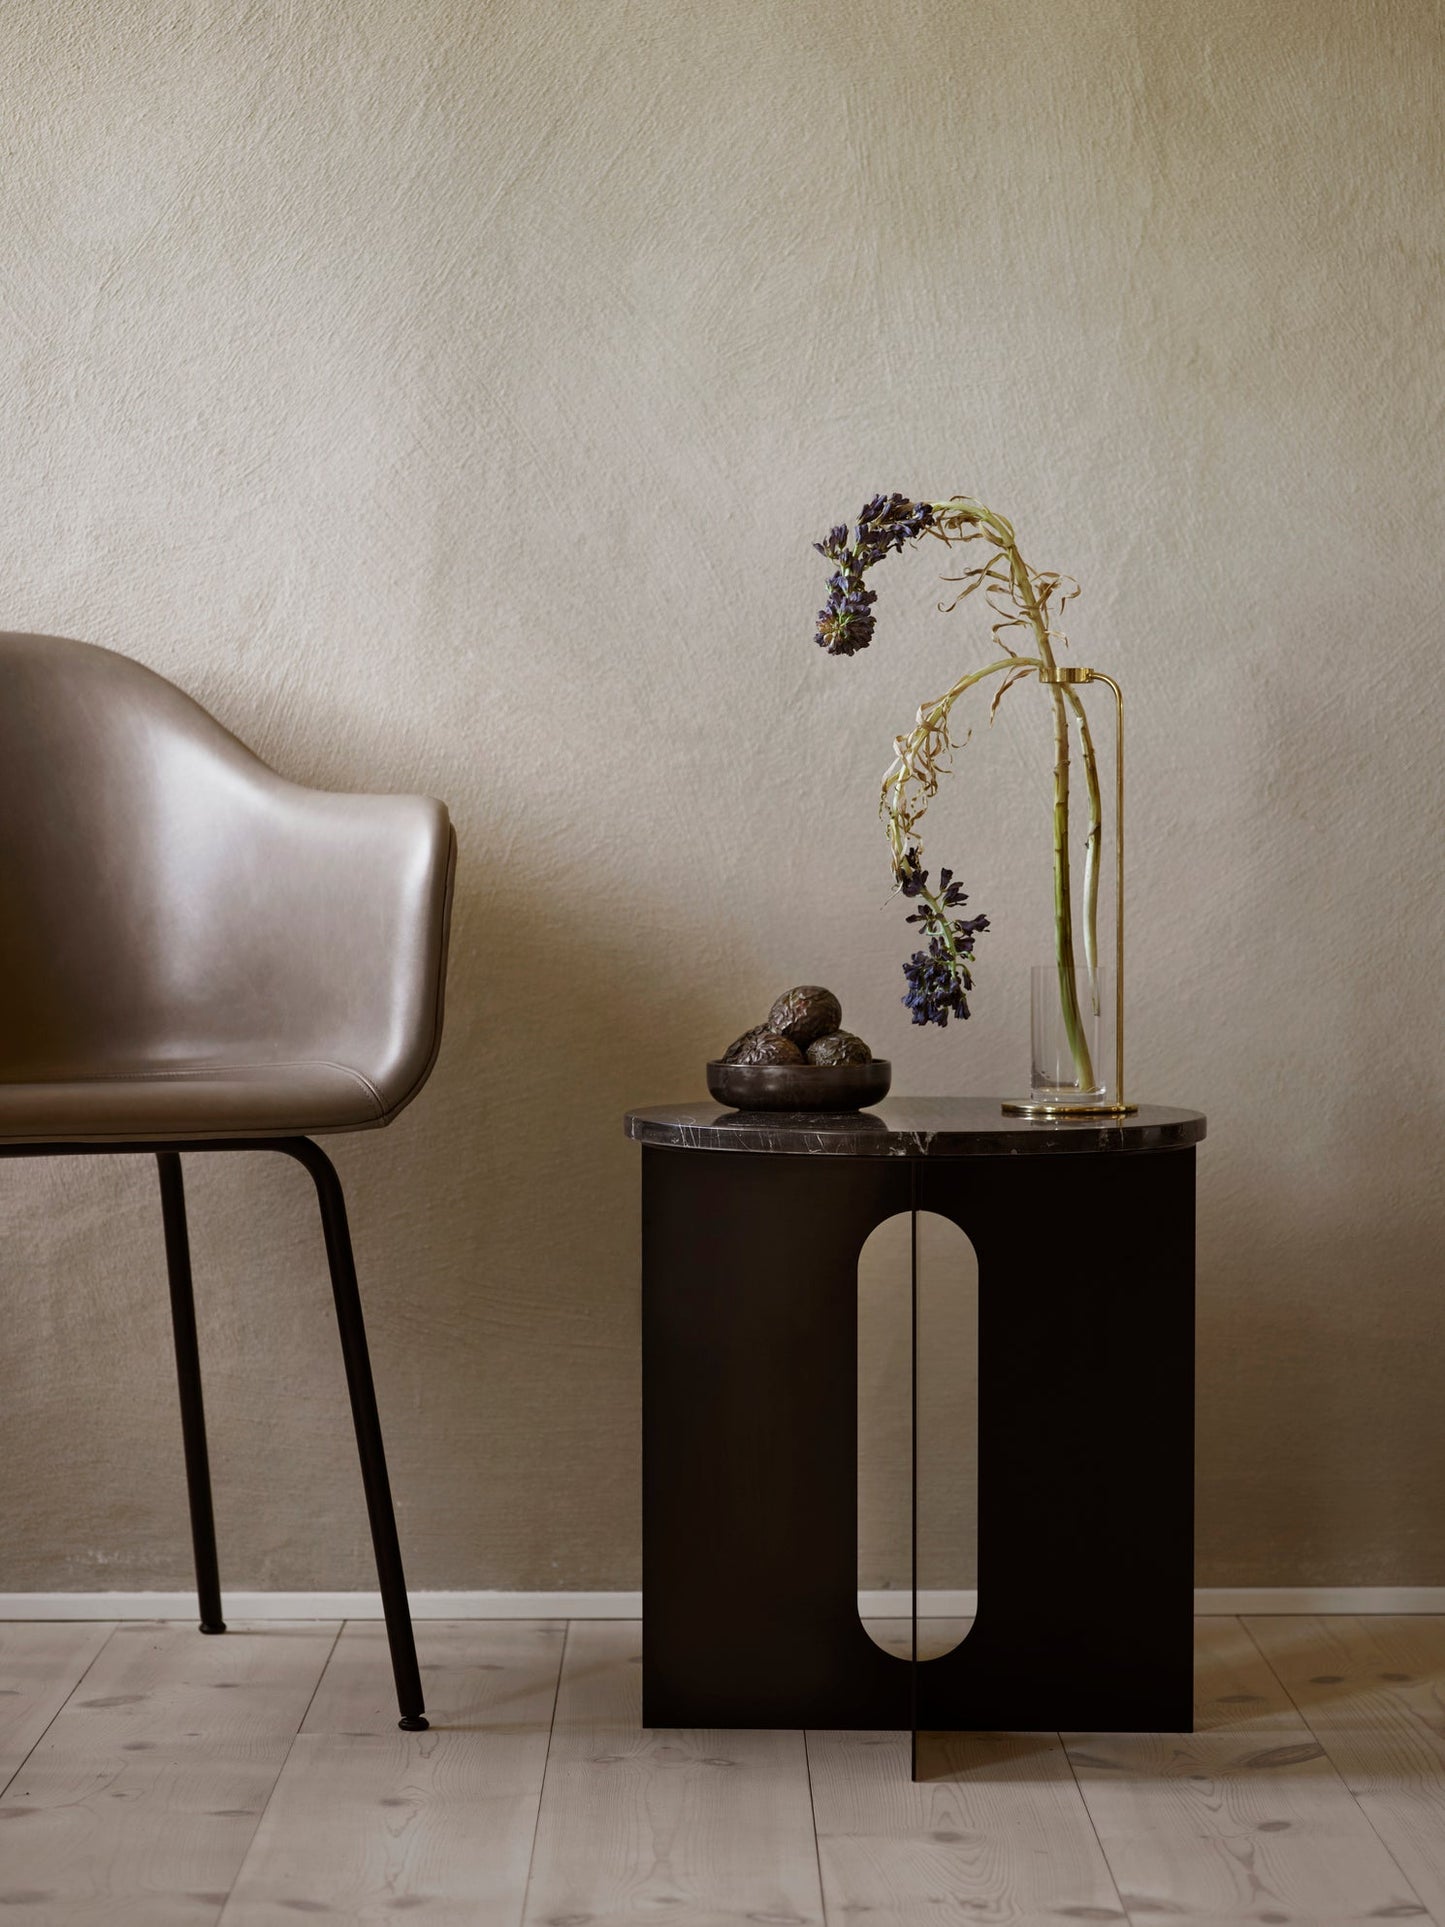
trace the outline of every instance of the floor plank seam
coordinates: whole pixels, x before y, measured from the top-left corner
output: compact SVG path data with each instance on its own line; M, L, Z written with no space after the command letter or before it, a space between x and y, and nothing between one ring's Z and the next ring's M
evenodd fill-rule
M551 1767L552 1742L555 1733L557 1712L566 1663L567 1649L571 1639L573 1621L564 1622L563 1640L557 1667L546 1755L538 1793L526 1879L524 1883L518 1919L518 1927L524 1927L528 1912L541 1818L546 1796L547 1780Z
M813 1840L818 1877L819 1916L824 1927L828 1927L828 1909L826 1892L821 1862L821 1847L818 1834L816 1802L814 1792L809 1729L804 1729L802 1734L805 1766L808 1787L809 1807L813 1822Z
M349 1622L343 1619L339 1623L331 1646L318 1672L316 1682L304 1708L282 1763L283 1770L314 1704L343 1634ZM277 1781L281 1777L278 1770Z
M330 1647L317 1673L315 1682L259 1811L245 1848L236 1867L233 1879L215 1919L215 1927L222 1927L236 1891L244 1875L258 1836L292 1753L336 1651L347 1622L339 1622Z
M1093 1812L1079 1777L1068 1745L1061 1732L1056 1737L1099 1852L1101 1859L1118 1902L1121 1918L1134 1927L1134 1917L1124 1900L1122 1890L1112 1862L1106 1850Z
M0 1799L4 1796L26 1768L55 1723L65 1711L125 1622L116 1622L91 1659L53 1714L24 1757L0 1786Z
M1240 1615L1240 1623L1247 1638L1319 1747L1333 1774L1345 1790L1392 1866L1396 1868L1406 1891L1420 1907L1419 1919L1423 1927L1442 1927L1437 1917L1424 1905L1414 1884L1407 1875L1392 1847L1381 1833L1372 1816L1338 1766L1327 1737L1317 1732L1305 1707L1300 1704L1258 1640L1246 1616Z

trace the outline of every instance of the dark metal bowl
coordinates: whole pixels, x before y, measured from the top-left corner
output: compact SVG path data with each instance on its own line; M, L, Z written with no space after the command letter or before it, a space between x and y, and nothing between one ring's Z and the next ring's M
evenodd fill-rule
M855 1111L882 1101L891 1086L891 1064L884 1059L831 1067L784 1064L731 1064L721 1061L709 1062L706 1067L708 1091L719 1102L740 1110L771 1110L797 1112Z

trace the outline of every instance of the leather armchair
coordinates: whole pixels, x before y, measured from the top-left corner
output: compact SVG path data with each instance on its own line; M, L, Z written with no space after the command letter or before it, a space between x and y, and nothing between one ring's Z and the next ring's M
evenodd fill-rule
M159 1161L202 1631L223 1632L180 1158L183 1151L272 1148L303 1162L317 1186L404 1728L426 1725L341 1185L312 1135L386 1126L423 1086L439 1049L455 840L445 806L427 797L332 794L297 786L275 773L178 688L126 657L67 638L0 633L0 1157L146 1149Z

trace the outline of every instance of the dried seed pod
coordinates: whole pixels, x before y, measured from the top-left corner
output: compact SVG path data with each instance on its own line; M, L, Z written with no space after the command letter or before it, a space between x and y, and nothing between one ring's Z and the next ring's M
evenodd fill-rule
M760 1024L752 1027L733 1041L726 1049L722 1061L729 1063L740 1061L742 1052L749 1047L758 1038L768 1033L768 1026Z
M788 1038L804 1050L815 1038L838 1031L841 1023L841 1005L832 992L820 986L805 985L795 987L777 999L769 1015L768 1029Z
M808 1048L806 1055L808 1064L819 1066L837 1066L872 1062L871 1050L860 1037L845 1031L836 1031L815 1040Z
M740 1064L800 1064L804 1061L802 1052L796 1043L761 1025L740 1037L728 1050L725 1061Z

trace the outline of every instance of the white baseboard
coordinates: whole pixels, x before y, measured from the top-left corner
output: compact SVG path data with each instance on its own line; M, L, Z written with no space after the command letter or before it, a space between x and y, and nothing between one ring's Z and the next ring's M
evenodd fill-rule
M1197 1615L1378 1615L1445 1614L1445 1587L1388 1586L1384 1587L1329 1586L1297 1588L1196 1588L1195 1609Z
M1307 1588L1202 1588L1195 1591L1195 1612L1202 1615L1322 1615L1445 1614L1445 1587L1315 1587ZM641 1592L578 1592L412 1591L411 1612L417 1620L578 1619L634 1620L641 1616ZM196 1602L192 1592L60 1592L0 1594L0 1621L34 1620L153 1619L182 1620L195 1618ZM280 1592L225 1590L224 1609L234 1620L381 1619L380 1594L364 1592ZM919 1594L921 1617L964 1618L975 1614L977 1594L970 1591L938 1591ZM860 1610L866 1618L909 1618L911 1604L908 1592L882 1590L860 1594ZM1068 1588L1061 1588L1060 1606L1068 1606Z

